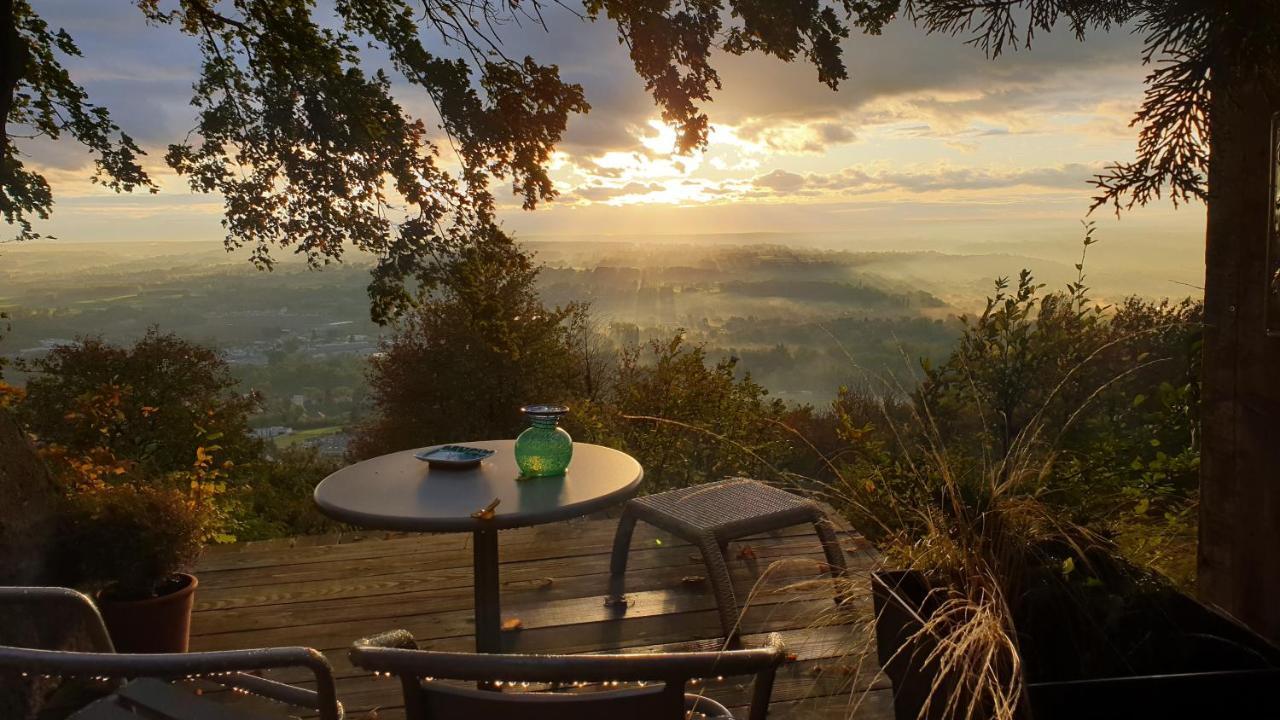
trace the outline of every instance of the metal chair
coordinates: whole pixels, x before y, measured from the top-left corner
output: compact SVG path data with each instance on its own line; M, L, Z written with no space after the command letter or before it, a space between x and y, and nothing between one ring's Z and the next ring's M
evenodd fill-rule
M102 720L127 717L168 718L245 718L254 717L158 681L203 677L233 689L261 695L281 703L317 711L320 720L343 720L343 709L336 699L332 669L322 653L305 646L208 652L152 654L117 654L100 615L90 598L72 589L53 587L0 587L0 629L21 628L25 643L33 641L48 646L50 636L60 636L56 646L63 647L69 634L81 635L74 641L89 651L0 646L0 678L5 686L24 685L30 693L33 682L40 677L79 677L101 682L111 694L87 706L73 716L77 720ZM251 671L298 666L314 673L316 690L304 689L246 673Z
M707 697L685 693L685 683L701 677L755 675L748 720L765 720L777 668L785 661L786 655L780 636L772 634L764 647L723 651L618 655L514 655L449 653L417 650L412 634L400 629L356 641L349 653L354 665L370 671L397 675L401 681L407 720L472 720L476 718L500 718L511 720L681 720L688 717L734 718L724 706ZM478 682L500 690L502 685L536 683L572 689L588 684L638 683L635 687L582 692L505 692L443 684L443 679Z
M623 595L630 544L637 519L672 533L698 547L708 571L708 575L717 603L722 628L727 638L738 636L740 615L726 558L728 544L734 540L799 524L812 523L821 544L830 576L837 580L846 574L846 561L835 530L821 506L814 501L750 479L734 478L727 480L686 487L632 499L625 504L614 539L611 561L611 593L617 597ZM835 601L840 604L844 598L837 583Z

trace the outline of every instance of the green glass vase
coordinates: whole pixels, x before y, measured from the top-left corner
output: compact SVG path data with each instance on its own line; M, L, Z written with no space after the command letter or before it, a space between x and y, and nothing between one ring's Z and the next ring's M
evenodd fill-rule
M556 476L564 474L571 460L573 448L571 435L557 425L561 418L568 413L568 407L561 405L533 405L520 408L530 420L531 426L522 432L515 441L515 459L523 477L539 477Z

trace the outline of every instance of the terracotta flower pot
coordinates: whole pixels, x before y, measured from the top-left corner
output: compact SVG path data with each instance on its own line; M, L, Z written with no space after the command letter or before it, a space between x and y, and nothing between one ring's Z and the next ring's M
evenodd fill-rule
M198 581L195 576L183 573L177 575L183 582L174 590L158 597L139 600L112 600L98 595L98 605L117 652L126 653L153 653L186 652L188 647L191 614Z

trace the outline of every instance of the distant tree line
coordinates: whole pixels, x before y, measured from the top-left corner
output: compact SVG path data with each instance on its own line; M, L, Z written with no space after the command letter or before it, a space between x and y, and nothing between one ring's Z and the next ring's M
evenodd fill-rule
M594 324L586 306L546 307L536 291L537 267L511 244L474 249L458 259L460 272L399 321L367 366L371 407L353 430L348 461L430 444L515 436L525 425L518 406L532 402L566 402L573 408L565 426L578 440L609 445L633 454L646 469L645 493L739 474L758 477L825 497L872 539L910 531L912 496L934 472L973 479L974 493L1001 464L1034 464L1041 481L1034 494L1069 519L1103 533L1133 559L1192 584L1199 443L1200 304L1127 300L1113 308L1091 302L1083 276L1063 291L1047 292L1026 272L1014 283L999 282L983 313L962 319L950 354L895 376L847 369L846 382L830 406L789 405L774 397L731 354L716 358L681 335L618 347ZM131 346L115 346L91 336L19 365L30 377L24 390L3 384L1 397L61 486L105 506L177 513L166 497L201 503L208 542L326 531L334 527L310 503L311 489L339 464L300 447L272 453L249 433L249 419L263 401L255 391L243 392L222 356L212 350L154 329ZM858 322L845 328L856 341Z
M511 437L524 425L515 408L528 401L565 401L574 408L565 424L576 439L618 447L636 456L646 469L646 493L744 473L826 496L873 539L909 531L911 493L930 486L929 473L961 474L978 491L991 468L1034 465L1041 480L1033 494L1068 519L1108 537L1134 561L1156 568L1185 585L1195 582L1194 543L1198 493L1201 306L1198 302L1153 302L1131 297L1113 308L1090 301L1082 266L1080 278L1061 291L1048 292L1026 271L1012 285L1001 279L982 313L961 319L950 350L938 363L923 359L895 375L846 370L848 381L830 406L788 405L775 398L730 356L712 360L704 346L689 343L680 335L616 349L585 323L583 308L543 308L534 289L535 270L524 265L523 281L487 291L481 306L464 293L438 297L429 314L401 323L369 370L376 417L358 431L353 459L388 451L476 437ZM491 308L484 337L474 308ZM853 343L861 326L852 322L844 328Z

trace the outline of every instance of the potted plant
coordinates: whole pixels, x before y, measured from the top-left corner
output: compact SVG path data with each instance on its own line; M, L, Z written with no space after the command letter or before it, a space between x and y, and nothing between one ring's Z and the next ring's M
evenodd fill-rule
M1201 311L1195 303L1155 304L1132 300L1115 307L1097 305L1087 297L1083 253L1095 242L1089 225L1076 278L1063 292L1044 294L1027 270L1013 286L1001 279L980 316L962 318L962 334L950 357L938 364L924 363L917 387L888 386L879 400L869 393L843 393L836 408L851 448L840 457L840 499L856 526L881 547L887 569L872 578L877 649L881 665L893 683L897 720L1015 720L1138 718L1280 717L1280 650L1238 624L1187 596L1160 572L1191 582L1176 560L1194 555L1200 436L1199 374Z
M188 645L191 612L198 580L190 572L198 558L207 530L208 512L201 502L189 493L172 487L127 483L82 490L68 497L61 555L64 570L74 585L93 592L118 652L186 652Z
M1040 496L1049 465L1018 439L1008 455L993 461L966 466L935 444L896 490L909 515L899 530L881 543L892 570L875 573L872 583L878 658L893 685L896 720L1028 720L1132 718L1280 717L1280 649L1237 623L1184 595L1160 575L1125 562L1107 537L1076 524Z
M1094 603L1056 593L1012 609L1010 631L991 634L998 641L983 643L983 607L949 585L937 585L930 573L915 571L875 572L872 582L878 658L894 686L895 719L947 718L1092 719L1149 717L1180 718L1280 716L1280 701L1273 689L1280 685L1280 651L1242 626L1187 597L1158 584L1144 590L1091 587ZM987 654L995 646L1008 651Z

